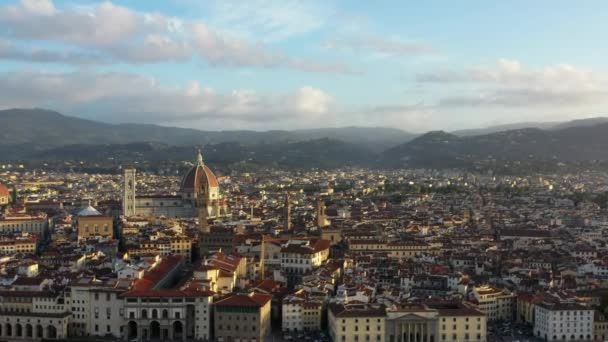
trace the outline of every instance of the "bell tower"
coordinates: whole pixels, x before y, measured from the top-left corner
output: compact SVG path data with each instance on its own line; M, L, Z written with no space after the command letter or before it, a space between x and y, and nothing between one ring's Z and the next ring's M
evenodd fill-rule
M285 197L285 201L284 205L285 215L284 229L287 233L287 231L291 231L292 227L291 216L291 208L290 197L289 192L286 192Z
M136 214L135 201L135 195L136 191L135 187L136 183L136 170L133 168L128 168L123 170L123 188L122 211L125 217L133 216Z
M204 170L204 163L201 151L199 148L197 161L198 163L196 172L203 172L200 178L197 173L195 176L196 196L196 203L198 210L199 232L205 234L210 232L207 220L208 215L209 193L209 186L205 171Z

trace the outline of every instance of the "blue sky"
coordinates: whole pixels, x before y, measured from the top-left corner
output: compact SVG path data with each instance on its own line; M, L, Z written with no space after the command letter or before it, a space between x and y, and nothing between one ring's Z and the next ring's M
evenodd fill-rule
M603 1L568 2L564 1L393 1L233 0L115 1L111 2L46 0L0 1L0 108L39 107L54 109L67 114L109 122L140 122L205 129L289 129L354 125L395 127L417 132L440 129L449 130L525 121L555 121L606 115L608 79L605 57L608 47L603 42L607 32L605 20L608 4Z

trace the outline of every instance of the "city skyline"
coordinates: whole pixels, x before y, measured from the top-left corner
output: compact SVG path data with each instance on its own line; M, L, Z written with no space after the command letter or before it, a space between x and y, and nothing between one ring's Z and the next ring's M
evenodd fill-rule
M605 4L598 1L575 7L560 1L516 2L489 4L477 0L450 5L433 1L419 4L388 1L372 4L337 1L323 2L301 1L213 1L203 4L189 0L132 2L23 0L0 2L0 108L37 107L53 109L70 115L112 123L133 122L212 130L249 129L256 130L356 126L394 127L416 132L473 128L526 121L561 121L605 115L607 82L601 42Z

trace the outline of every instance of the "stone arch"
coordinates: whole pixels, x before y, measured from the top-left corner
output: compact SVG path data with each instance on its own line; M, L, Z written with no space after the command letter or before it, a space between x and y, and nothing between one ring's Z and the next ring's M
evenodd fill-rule
M43 328L39 323L36 327L35 336L37 338L43 338Z
M129 340L134 339L138 337L138 328L137 323L133 321L129 321L128 325L127 334Z
M157 321L152 321L150 324L150 338L153 339L159 339L161 334L160 323Z
M5 326L5 336L11 337L12 335L12 325L10 323L6 323Z
M21 324L20 323L16 323L18 324L15 324L15 336L18 337L22 337L23 335L23 328Z
M57 338L57 331L55 326L53 325L48 325L46 329L46 338L53 339Z
M173 338L179 340L183 338L183 325L181 321L176 321L172 324L173 332Z
M28 323L25 327L25 336L30 338L33 337L33 329L32 325Z

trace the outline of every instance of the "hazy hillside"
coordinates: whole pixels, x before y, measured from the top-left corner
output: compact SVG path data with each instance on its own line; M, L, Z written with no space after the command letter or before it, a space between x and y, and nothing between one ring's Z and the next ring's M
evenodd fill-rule
M109 124L67 116L51 111L39 109L11 109L0 111L0 127L11 128L0 130L0 146L15 145L29 146L31 148L45 148L81 144L125 144L137 142L156 142L171 145L201 145L233 142L252 144L305 141L315 139L329 138L357 144L365 144L378 151L412 139L412 134L394 128L368 128L354 127L261 132L253 131L204 131L144 124Z
M440 131L429 132L418 137L398 129L353 127L261 132L251 131L228 131L216 132L138 124L114 125L65 116L55 112L37 109L31 110L13 109L0 112L0 142L0 160L79 160L113 162L138 160L151 162L188 160L193 158L196 146L204 145L206 159L219 166L260 165L285 168L312 167L328 168L344 166L457 168L481 165L499 165L513 161L529 165L545 163L551 167L559 162L608 161L608 118L577 120L565 123L551 123L552 129L527 128L464 136Z
M544 130L533 128L506 131L483 135L462 137L443 132L430 132L411 141L385 151L382 160L389 165L396 167L434 167L438 168L453 167L466 167L482 161L494 160L513 161L536 161L573 162L597 160L608 160L608 123L591 126L573 127L556 130Z
M259 144L223 143L208 145L204 151L205 160L216 167L233 167L239 164L261 165L282 168L334 168L344 166L356 166L367 165L374 159L375 153L361 146L332 139L325 138L306 141L281 144ZM101 162L114 161L120 164L129 164L135 161L149 161L153 162L194 160L195 154L195 148L190 146L174 146L158 143L132 143L122 144L71 145L33 152L24 157L29 160L75 160L91 162Z

